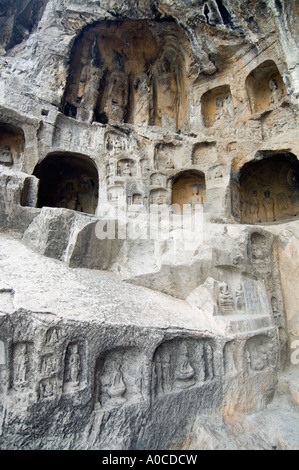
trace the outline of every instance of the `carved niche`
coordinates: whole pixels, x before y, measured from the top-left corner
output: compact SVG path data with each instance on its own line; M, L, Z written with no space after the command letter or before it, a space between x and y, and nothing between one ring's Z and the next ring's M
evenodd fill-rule
M294 155L287 153L277 153L277 154L246 164L240 172L239 182L240 188L240 218L242 223L273 223L286 220L291 219L297 216L299 209L299 165L298 161Z
M259 372L272 369L276 367L277 363L277 345L274 340L269 337L265 335L258 335L247 340L245 347L246 357L249 371L254 372Z
M10 385L14 388L21 389L28 386L30 382L33 364L32 362L33 346L31 342L26 341L22 342L19 342L12 345L11 366L11 376Z
M224 85L215 88L208 91L202 96L201 103L201 108L203 119L204 125L207 127L211 127L219 121L224 122L234 117L234 109L229 85Z
M164 342L160 345L155 352L153 361L152 384L152 392L154 397L170 393L174 393L182 389L187 389L213 379L215 376L215 368L213 347L209 340L181 339L175 339Z
M173 170L177 168L181 168L183 162L182 158L182 154L183 150L181 144L174 142L163 142L156 144L155 149L155 154L154 159L155 169L160 171L167 170Z
M0 123L0 166L10 167L14 165L22 155L24 150L25 143L25 139L23 131L19 128L5 123Z
M172 196L172 204L178 204L183 212L185 204L192 210L195 209L197 204L203 205L205 202L206 192L205 177L203 173L195 171L189 171L181 172L175 177L173 181Z
M87 122L96 121L104 124L111 123L128 123L138 126L158 125L176 131L186 123L188 111L186 89L186 59L190 46L189 41L181 28L176 23L165 21L162 25L144 21L124 21L105 22L97 23L84 29L77 37L73 46L70 70L61 110L68 116ZM175 47L168 42L171 37L176 37Z
M95 214L98 202L98 172L93 162L87 157L75 154L61 153L56 153L48 156L39 164L35 167L34 174L40 180L38 202L38 206L61 207L91 214Z
M252 113L260 112L266 109L270 106L279 104L286 94L286 89L276 64L271 60L267 60L254 69L248 76L246 80L246 87L248 95Z
M75 391L79 389L82 385L84 377L84 346L82 342L78 341L75 341L68 344L65 355L64 362L64 368L63 391L65 393L70 393Z
M96 362L94 385L94 403L95 409L107 409L118 407L130 402L142 399L143 385L143 371L140 351L135 348L119 348L104 353L99 356Z

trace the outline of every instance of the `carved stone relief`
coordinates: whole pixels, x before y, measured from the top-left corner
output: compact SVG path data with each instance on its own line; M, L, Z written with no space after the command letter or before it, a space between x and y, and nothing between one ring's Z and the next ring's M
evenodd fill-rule
M65 115L87 122L93 119L104 124L110 123L130 123L138 126L157 125L175 131L186 122L187 107L187 99L184 89L186 78L184 55L176 47L168 44L167 37L173 33L180 38L187 48L188 41L183 32L178 26L170 22L165 22L162 29L155 28L147 21L124 21L120 24L112 24L98 23L92 27L87 29L76 39L73 49L69 80L69 84L65 92L62 105Z
M260 233L256 232L251 234L249 242L249 252L250 258L253 264L260 272L265 273L271 271L272 261L272 243L267 237Z
M296 217L299 207L299 169L298 162L288 154L284 156L277 153L277 155L262 160L257 162L252 162L245 167L241 173L240 180L240 209L241 221L245 223L272 223L289 219Z
M182 149L180 145L175 143L158 143L155 148L155 169L160 171L167 170L173 170L182 166L182 155L181 153Z
M210 127L218 122L230 119L234 117L234 109L231 96L230 89L228 85L224 85L208 91L202 97L201 103L202 109L203 122L206 127Z
M117 407L129 402L142 399L143 383L142 363L139 359L141 353L133 348L120 348L107 352L100 356L96 362L94 393L94 403L95 409L107 409Z
M79 389L81 384L83 380L83 365L84 347L82 343L78 342L74 342L69 344L66 351L64 362L64 371L63 392L68 393L73 392Z
M108 189L108 202L113 205L117 205L123 203L125 200L125 194L124 187L121 185L113 186Z
M157 205L165 204L169 204L169 194L167 190L163 189L156 189L150 191L150 204L159 204Z
M210 288L214 290L214 295L217 300L217 315L230 315L234 314L249 315L271 315L271 309L268 298L266 287L263 281L255 279L248 275L244 275L241 277L237 276L228 278L228 281L214 281Z
M40 400L48 399L52 399L56 398L57 394L58 386L56 377L51 377L42 380L39 382L38 391L38 395Z
M272 60L268 60L259 65L259 66L250 73L246 80L246 86L252 111L253 113L262 111L266 109L271 105L275 105L280 102L286 93L286 89L276 65Z
M20 389L28 386L30 381L32 364L32 343L28 342L20 342L12 345L12 353L11 376L11 387Z
M150 185L152 186L165 187L166 185L166 179L164 175L159 173L155 173L150 176Z
M153 395L157 396L175 392L180 390L189 388L214 378L215 374L214 355L212 346L205 340L193 340L174 340L168 341L159 346L154 355L153 367L152 384Z
M174 180L172 191L172 204L178 204L183 212L185 204L193 210L197 204L201 205L205 203L206 193L205 179L204 174L199 172L195 173L191 171L189 172L187 171L182 173L177 177Z
M221 312L225 315L227 314L234 313L234 300L230 292L229 291L228 284L225 282L223 282L219 284L219 308Z
M245 348L248 367L251 372L257 372L264 371L268 369L272 369L276 367L277 363L277 353L275 345L271 339L265 335L260 335L254 337L247 340Z
M182 123L181 115L186 105L186 98L184 101L184 90L183 86L184 78L184 61L182 56L173 48L169 47L165 47L153 68L153 108L151 124L159 126L173 131L177 131Z
M116 156L130 153L138 149L138 143L132 136L128 136L122 133L112 131L108 131L105 135L104 142L105 151L110 157L115 155Z
M122 159L118 161L117 166L117 176L126 177L131 177L136 176L137 172L137 166L135 161L131 159Z
M60 328L56 327L52 327L47 330L45 338L45 344L48 345L56 345L63 337L62 331Z
M0 123L0 166L11 167L15 164L22 155L24 150L25 142L24 134L22 130L14 126L9 125L4 123Z

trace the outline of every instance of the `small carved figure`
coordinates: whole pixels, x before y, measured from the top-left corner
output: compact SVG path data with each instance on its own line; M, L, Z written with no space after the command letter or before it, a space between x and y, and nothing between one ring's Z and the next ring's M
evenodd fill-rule
M125 176L132 176L130 165L129 163L125 163L122 169L122 175Z
M81 364L78 344L74 344L69 347L70 349L70 355L68 364L69 374L69 381L73 383L78 385L79 383L80 366Z
M241 285L240 284L236 291L235 295L237 300L236 301L237 310L243 312L245 309L245 304L243 286Z
M115 71L111 74L107 88L107 95L106 102L103 109L109 119L122 123L124 119L128 103L128 90L127 77L123 72L119 71Z
M141 195L139 194L134 194L133 197L133 204L135 204L139 205L143 204L143 200Z
M193 194L190 199L189 198L188 204L191 208L191 210L195 210L196 205L199 204L203 204L203 197L199 195L199 190L198 185L194 185L193 188Z
M258 218L259 208L259 200L257 195L257 191L253 191L250 201L250 214L251 220L257 219Z
M180 362L180 366L178 372L176 376L176 383L179 388L187 388L191 386L195 383L194 377L195 373L189 361L187 347L184 345L182 348Z
M27 348L26 344L20 344L18 347L16 357L15 355L14 368L15 373L14 376L14 380L16 384L21 384L25 382L27 378L28 366L28 361Z
M134 100L135 102L133 120L135 125L147 125L149 120L149 98L150 94L149 81L148 75L144 73L135 78L133 86L134 94Z
M230 295L227 283L224 282L219 285L219 306L222 311L224 314L228 313L232 313L234 310L234 304L232 296Z
M165 168L168 169L174 169L174 164L171 158L169 158L166 163Z
M233 110L232 105L231 96L229 92L227 92L224 97L220 97L220 96L216 97L216 104L215 121L217 121L223 117L233 117Z
M265 365L264 360L261 356L260 352L256 349L251 349L250 353L248 353L248 361L252 370L255 371L259 371L264 369Z
M108 394L113 401L117 403L122 403L127 400L126 399L123 395L125 394L126 390L126 386L123 380L122 371L121 373L120 366L119 367L119 368L117 372L116 372L111 386L108 390Z
M52 397L54 394L54 385L51 380L46 380L41 383L41 389L40 387L41 392L41 396L45 398Z
M281 193L277 195L277 201L278 207L280 211L284 211L288 209L289 208L289 204L288 199L286 195L287 194Z
M68 182L64 190L62 190L60 197L60 206L68 209L75 210L79 210L78 195L76 191L74 189L73 184L72 182Z
M5 164L3 165L9 166L13 164L13 159L11 149L9 145L5 145L3 149L0 150L0 164Z
M274 201L272 197L270 196L270 192L271 191L267 190L264 192L263 205L265 212L266 220L269 221L273 221L275 220L274 209Z
M56 328L51 328L47 331L46 338L46 343L53 344L55 344L60 338L60 330Z
M157 204L160 205L164 204L165 202L165 198L161 195L163 194L158 194L156 201Z
M283 92L281 88L279 87L277 82L275 79L271 79L269 82L269 88L271 92L270 103L273 104L277 104L281 100L283 96Z
M52 355L48 356L44 356L42 360L41 371L41 372L45 374L49 374L53 372L55 370L56 362L55 364L55 359Z
M97 206L97 194L95 182L91 178L86 175L82 175L79 182L78 203L78 211L80 207L81 212L86 212L91 214L95 213Z
M171 388L170 371L171 356L170 355L168 352L165 352L161 365L162 365L162 385L163 391L166 391L170 389Z

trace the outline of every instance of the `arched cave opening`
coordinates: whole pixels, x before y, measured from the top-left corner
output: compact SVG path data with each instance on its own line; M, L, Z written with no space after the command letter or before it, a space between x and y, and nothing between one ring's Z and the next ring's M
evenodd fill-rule
M38 207L61 207L91 214L95 214L98 202L98 172L96 166L90 158L83 155L64 153L54 153L49 155L35 167L34 174L40 180L38 200Z
M273 223L292 219L298 217L299 213L299 163L295 155L289 152L272 154L265 152L262 159L245 164L239 173L239 207L240 221L243 223Z
M202 172L194 170L187 170L181 172L175 176L173 180L172 197L172 204L176 204L180 206L182 213L185 205L189 205L193 209L196 204L204 204L206 199L206 189L205 176Z

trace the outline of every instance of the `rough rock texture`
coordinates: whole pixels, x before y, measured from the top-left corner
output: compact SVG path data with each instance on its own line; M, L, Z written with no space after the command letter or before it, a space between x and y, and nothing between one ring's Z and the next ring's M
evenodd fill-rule
M188 1L157 0L122 1L40 0L0 1L0 434L1 449L298 449L299 344L298 277L299 150L298 127L299 70L298 47L298 7L295 1L208 0Z

